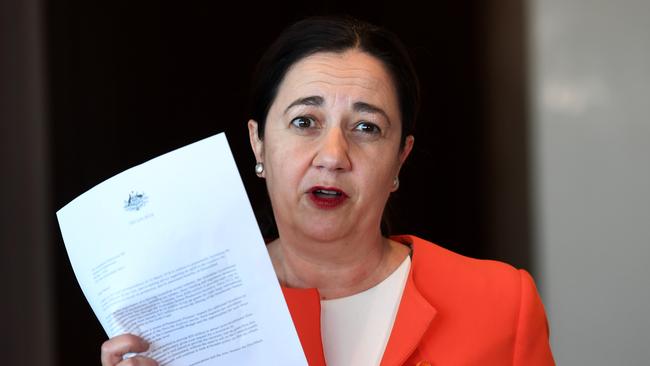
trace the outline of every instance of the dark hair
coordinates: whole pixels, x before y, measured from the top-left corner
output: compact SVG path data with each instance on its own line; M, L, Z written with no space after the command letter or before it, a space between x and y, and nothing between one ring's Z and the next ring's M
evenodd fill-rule
M251 118L257 121L259 138L263 139L267 114L277 94L279 86L291 66L304 58L319 52L343 52L350 49L359 49L379 59L389 72L397 91L402 124L402 148L407 136L413 133L420 100L419 82L407 49L393 33L377 26L349 17L310 17L297 22L285 29L260 59L253 77L249 110Z

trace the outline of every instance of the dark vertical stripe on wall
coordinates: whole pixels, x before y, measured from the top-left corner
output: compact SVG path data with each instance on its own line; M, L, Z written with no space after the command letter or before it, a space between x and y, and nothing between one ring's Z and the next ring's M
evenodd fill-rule
M49 165L45 99L44 52L41 1L37 0L0 1L0 294L0 311L1 323L0 354L3 365L54 365L53 349L51 285L52 279L49 258L50 253L52 212L49 191Z
M493 257L534 272L532 257L533 247L531 231L530 152L530 143L528 113L527 44L526 2L521 0L505 0L496 5L484 5L481 14L478 39L480 49L482 85L481 98L483 146L481 164L484 185L481 195L483 200L482 229L486 245L481 249Z

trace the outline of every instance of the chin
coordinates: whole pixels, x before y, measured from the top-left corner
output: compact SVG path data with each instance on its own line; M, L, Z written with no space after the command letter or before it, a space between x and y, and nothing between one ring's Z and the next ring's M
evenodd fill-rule
M335 241L343 238L347 236L350 232L350 227L347 225L335 224L331 223L331 224L320 222L316 223L302 227L295 228L302 232L306 236L307 236L317 241L321 241L325 242L330 241Z

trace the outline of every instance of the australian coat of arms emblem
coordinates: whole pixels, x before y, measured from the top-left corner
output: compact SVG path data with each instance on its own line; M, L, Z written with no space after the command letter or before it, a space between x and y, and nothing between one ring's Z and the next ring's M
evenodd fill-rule
M131 191L127 200L124 201L124 209L128 211L138 211L147 204L148 198L144 193L140 192Z

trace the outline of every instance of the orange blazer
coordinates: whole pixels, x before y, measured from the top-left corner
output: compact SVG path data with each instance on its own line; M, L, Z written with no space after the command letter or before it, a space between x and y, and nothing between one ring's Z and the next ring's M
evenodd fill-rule
M544 308L531 277L525 270L518 270L502 262L468 258L416 237L405 235L391 238L412 247L412 258L411 267L388 343L381 362L381 366L411 365L416 366L441 365L447 366L464 365L515 365L538 366L555 365L549 343L549 331ZM283 287L283 292L295 326L308 361L311 366L325 365L320 328L320 297L316 289L296 289Z

